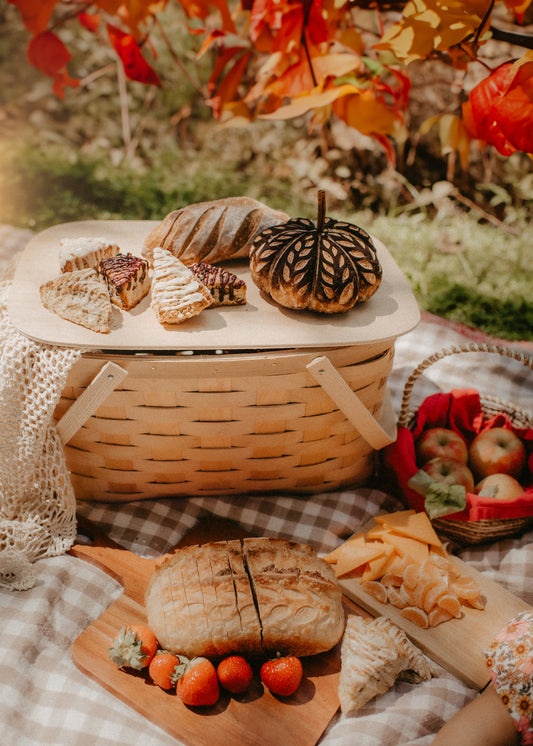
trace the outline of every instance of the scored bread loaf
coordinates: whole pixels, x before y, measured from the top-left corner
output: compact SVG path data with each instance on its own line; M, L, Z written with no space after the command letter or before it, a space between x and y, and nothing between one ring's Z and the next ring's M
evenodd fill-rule
M155 570L147 588L145 601L149 625L164 648L188 656L220 657L229 653L239 652L251 656L280 654L311 655L329 650L340 640L344 627L344 614L340 593L333 571L310 547L285 540L261 538L217 542L180 549L163 561Z
M215 263L240 257L248 257L250 244L254 237L267 227L277 225L289 219L287 214L272 209L259 201L246 197L232 197L192 204L169 213L158 226L154 228L145 240L143 255L151 263L154 247L165 248L187 265L198 262Z

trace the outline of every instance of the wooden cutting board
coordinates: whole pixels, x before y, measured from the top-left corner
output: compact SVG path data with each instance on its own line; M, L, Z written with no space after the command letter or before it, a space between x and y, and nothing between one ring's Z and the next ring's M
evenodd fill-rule
M128 623L145 623L144 591L157 560L145 559L119 547L104 536L94 535L91 545L77 544L71 550L71 554L98 566L124 586L124 593L75 640L72 649L73 659L77 667L93 680L181 742L193 746L227 746L228 742L252 746L277 746L280 742L294 746L314 746L335 714L339 706L337 691L340 668L340 644L328 653L303 659L304 679L296 694L288 698L277 698L264 689L257 674L251 688L246 694L232 697L223 692L216 706L205 708L187 708L175 694L166 692L151 684L144 675L121 670L109 659L108 650L121 627ZM245 535L241 528L231 522L215 518L198 524L178 546L182 546L216 540L240 538ZM346 613L368 614L347 602Z
M339 584L344 594L373 616L387 616L404 631L415 644L433 660L472 688L481 689L489 680L483 657L482 651L506 622L522 611L529 610L530 605L484 575L454 556L453 560L463 574L475 578L480 586L487 605L482 611L462 606L464 612L461 618L450 620L436 627L423 629L401 616L400 610L389 604L382 604L363 590L359 578L339 579ZM371 521L362 528L367 531L375 523Z
M162 325L158 323L147 295L130 313L114 308L110 334L101 334L65 320L42 306L39 290L42 283L59 276L59 247L61 239L93 236L106 238L117 243L122 252L141 256L145 238L159 221L125 220L99 221L79 221L53 226L35 236L21 254L9 293L8 310L11 323L26 336L39 342L100 350L235 350L257 349L259 337L262 349L305 348L362 345L395 339L416 327L420 319L420 312L409 284L390 253L382 243L375 239L383 272L382 283L373 297L344 314L320 314L283 308L261 293L251 278L248 260L236 260L223 264L247 283L247 303L242 306L225 306L212 308L178 325Z

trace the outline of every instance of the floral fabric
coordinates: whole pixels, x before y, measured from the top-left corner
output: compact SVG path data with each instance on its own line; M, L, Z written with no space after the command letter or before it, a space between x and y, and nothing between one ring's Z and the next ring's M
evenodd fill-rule
M504 705L509 710L521 739L521 744L528 746L533 745L533 612L522 612L502 628L495 638L484 652L485 660L493 684Z

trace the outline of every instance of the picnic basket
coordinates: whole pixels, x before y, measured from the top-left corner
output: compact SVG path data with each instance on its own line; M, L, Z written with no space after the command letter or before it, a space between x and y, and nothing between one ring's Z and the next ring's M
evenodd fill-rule
M55 413L74 490L78 499L124 501L153 497L281 492L310 493L365 483L374 474L376 449L394 440L395 423L386 383L393 361L393 346L390 342L361 347L356 346L322 350L285 350L248 353L183 355L85 354L72 368Z
M483 513L486 517L473 521L469 512L459 518L451 517L434 518L432 522L438 532L461 545L476 545L519 534L533 522L533 492L529 492L519 499L519 505L503 506L501 500L489 500L485 497ZM533 358L519 351L488 343L471 343L447 348L433 354L421 362L408 378L404 386L398 423L398 429L406 428L410 431L414 430L417 420L418 410L413 407L411 400L415 384L429 367L450 356L473 352L495 354L518 361L528 368L533 369ZM515 404L504 401L497 397L479 392L479 399L484 420L500 415L506 417L514 429L533 429L533 415ZM413 507L406 488L402 497ZM474 496L467 496L470 506L470 499ZM505 517L500 516L507 513Z

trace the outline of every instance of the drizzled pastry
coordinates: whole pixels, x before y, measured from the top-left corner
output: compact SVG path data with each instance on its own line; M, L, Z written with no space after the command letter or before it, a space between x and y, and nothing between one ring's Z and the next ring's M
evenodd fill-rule
M96 237L82 237L78 238L66 238L60 241L59 256L60 268L61 272L68 272L78 269L91 268L96 269L99 263L102 259L115 256L119 253L119 249L118 245L104 238Z
M168 251L159 247L155 247L153 255L153 269L151 305L158 320L161 324L177 324L198 314L212 302L211 295L208 290L195 276L190 269Z
M104 279L108 288L111 301L119 307L125 310L130 310L142 300L148 293L150 289L150 280L148 272L148 262L129 253L125 255L119 254L113 257L101 260L98 266L98 272Z
M208 289L212 297L213 301L212 306L233 305L242 305L246 303L246 285L244 281L231 272L218 266L211 265L206 263L201 262L190 265L190 269L195 275Z

